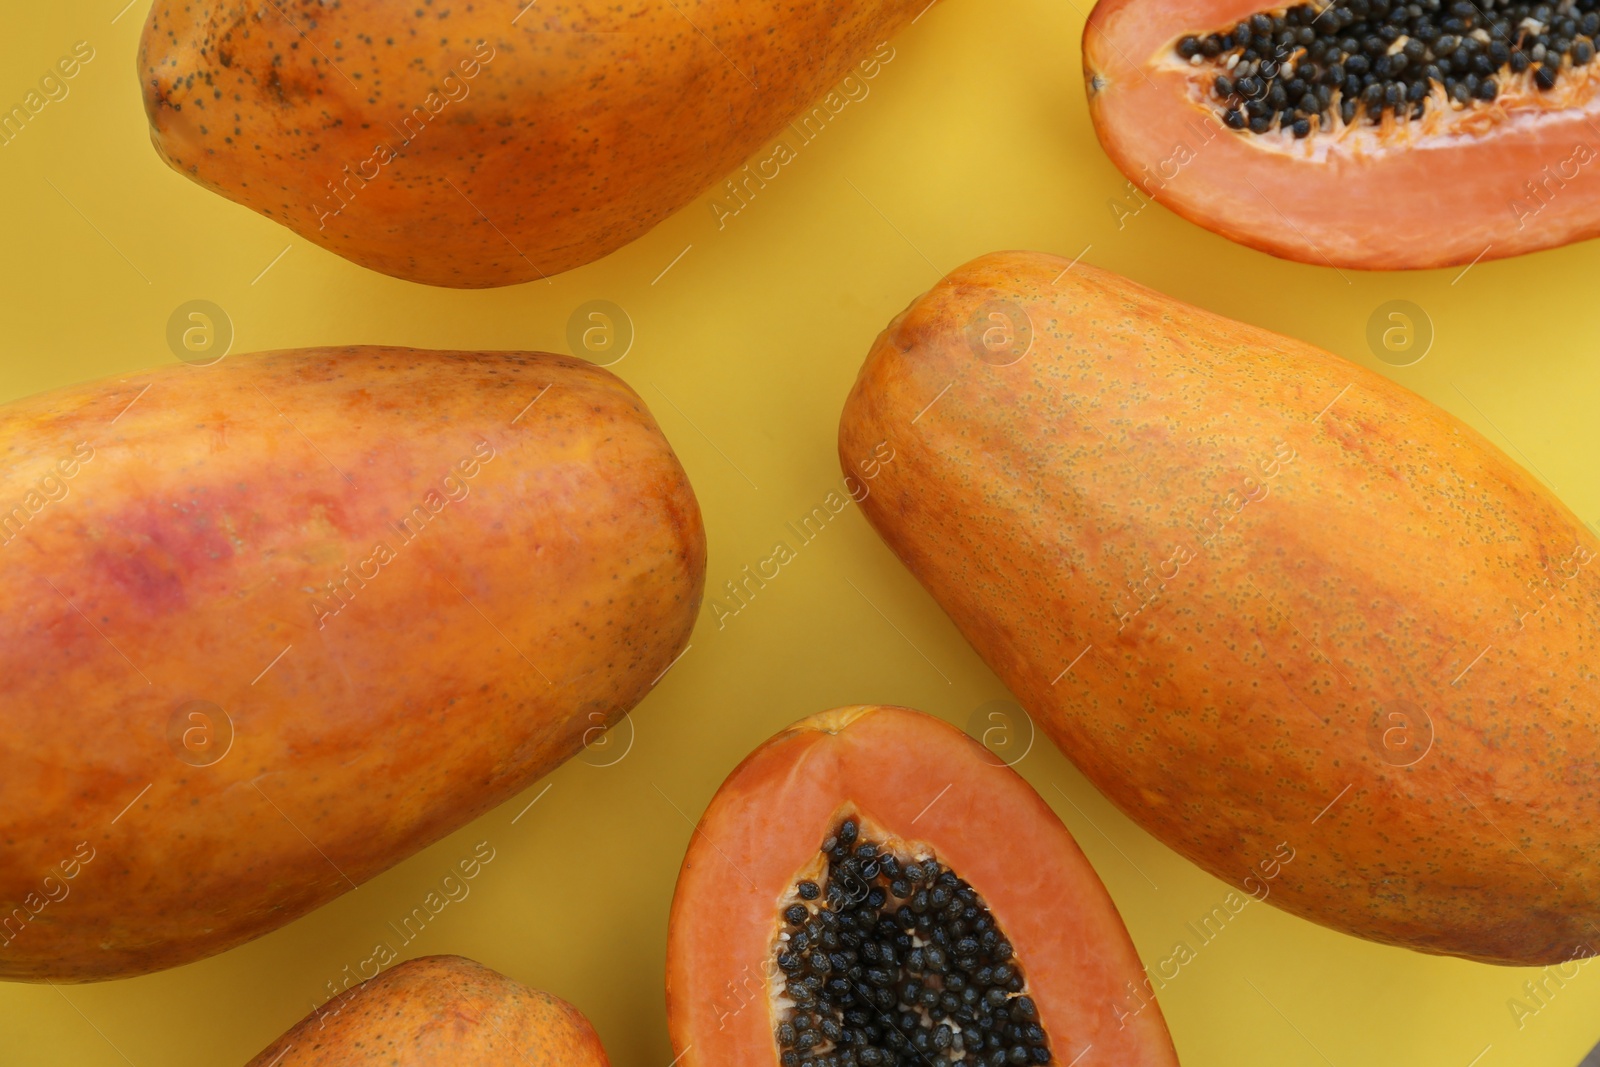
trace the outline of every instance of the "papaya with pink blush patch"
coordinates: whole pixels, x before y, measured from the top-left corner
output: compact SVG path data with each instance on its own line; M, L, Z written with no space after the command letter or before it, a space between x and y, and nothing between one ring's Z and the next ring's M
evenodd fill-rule
M0 719L0 806L6 811L7 846L0 858L0 978L60 982L133 976L203 958L276 928L347 891L519 792L625 715L685 648L704 584L705 540L698 506L680 464L641 399L615 375L575 359L547 354L350 347L235 355L207 368L179 365L49 392L0 407L0 667L8 688Z

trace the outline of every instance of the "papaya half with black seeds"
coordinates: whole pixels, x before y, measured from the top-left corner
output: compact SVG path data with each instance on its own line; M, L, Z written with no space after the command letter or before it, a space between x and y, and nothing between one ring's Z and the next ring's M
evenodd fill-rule
M1600 541L1555 496L1467 425L1380 375L1308 345L1209 313L1097 269L1036 252L988 255L956 270L894 320L872 348L844 407L838 445L845 463L885 439L897 452L862 505L868 519L1050 737L1128 815L1170 847L1232 884L1271 864L1270 902L1338 930L1413 949L1520 966L1592 955L1599 944L1600 722L1595 656L1600 644Z
M1108 155L1129 180L1129 203L1158 202L1211 231L1274 255L1318 265L1381 270L1458 266L1562 245L1600 234L1600 64L1594 61L1600 18L1598 0L1555 5L1538 0L1341 0L1272 7L1250 0L1107 0L1094 8L1083 32L1083 69L1094 127Z
M42 394L0 407L0 671L8 690L0 712L0 806L6 822L0 861L0 979L75 981L136 975L204 958L290 922L504 802L594 739L642 698L686 645L703 589L706 541L697 503L676 457L640 398L612 373L563 355L357 347L241 355L205 368L180 365Z
M509 1064L537 1064L555 1067L607 1067L608 1060L597 1034L582 1013L561 999L529 988L477 962L459 956L430 956L410 959L357 986L312 1013L250 1061L247 1067L502 1067Z
M757 0L624 0L482 0L476 3L401 3L379 0L156 0L144 29L138 63L153 140L160 155L178 172L362 266L411 281L463 288L500 286L546 278L601 258L645 233L736 168L793 120L816 137L833 113L805 111L841 83L853 97L894 53L887 40L923 10L928 0L874 0L851 4L806 0L778 5ZM750 192L765 182L752 170L740 179Z
M1027 782L980 745L943 721L905 708L855 705L801 720L757 749L722 783L696 828L676 886L668 938L667 1005L673 1046L685 1067L797 1067L802 1064L851 1063L866 1067L934 1067L958 1062L979 1067L1097 1061L1131 1067L1177 1067L1173 1047L1125 927L1102 883L1062 823Z

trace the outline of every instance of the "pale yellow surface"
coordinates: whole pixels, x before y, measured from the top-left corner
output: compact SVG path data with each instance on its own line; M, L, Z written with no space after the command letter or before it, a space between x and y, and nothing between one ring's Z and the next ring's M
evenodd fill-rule
M0 103L9 106L80 39L97 55L0 157L0 398L174 361L164 339L169 313L197 297L225 307L238 331L232 351L339 343L565 350L568 315L590 299L619 303L637 326L633 350L615 368L651 405L694 480L709 531L711 595L770 548L839 482L834 446L838 408L875 333L941 273L987 251L1022 246L1076 256L1211 309L1308 340L1384 372L1459 415L1543 475L1584 520L1600 517L1600 388L1595 335L1600 242L1449 272L1381 276L1288 264L1219 240L1154 205L1118 223L1108 204L1125 186L1092 137L1078 71L1084 13L1072 0L943 0L895 42L896 56L820 136L719 230L706 197L608 260L546 282L481 293L422 288L355 267L170 172L151 151L137 89L133 53L148 1L100 0L10 3L0 17ZM719 630L708 603L690 650L633 715L629 726L512 802L308 917L223 956L148 977L89 986L0 985L0 1067L179 1067L242 1064L324 996L479 840L496 850L464 900L449 905L404 952L464 954L575 1003L597 1026L617 1067L668 1067L662 983L668 904L692 821L739 758L785 723L836 705L876 700L917 706L960 723L1005 691L852 507ZM1531 975L1360 943L1266 907L1251 906L1203 948L1186 929L1229 891L1123 819L1042 737L1018 767L1061 814L1110 888L1148 965L1154 967L1182 939L1197 949L1161 998L1186 1067L1573 1067L1600 1035L1600 965L1589 965L1519 1029L1506 1003ZM1427 358L1405 369L1380 364L1364 340L1369 315L1396 298L1424 307L1437 333Z

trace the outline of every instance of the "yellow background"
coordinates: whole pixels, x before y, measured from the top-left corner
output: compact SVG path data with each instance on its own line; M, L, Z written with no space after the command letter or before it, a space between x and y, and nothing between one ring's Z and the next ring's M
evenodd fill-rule
M942 273L988 250L1024 246L1077 256L1213 310L1304 338L1385 373L1468 421L1545 477L1586 521L1600 516L1600 381L1594 355L1600 242L1454 271L1385 276L1286 264L1211 236L1155 205L1118 224L1108 203L1125 185L1092 136L1079 75L1079 40L1088 0L944 0L895 40L896 57L830 127L720 231L704 198L607 260L545 282L480 293L423 288L357 268L169 171L150 149L133 60L148 0L86 0L33 4L7 0L0 36L0 104L16 103L75 41L89 40L97 56L0 157L5 226L0 268L0 399L174 361L164 336L172 309L196 297L222 305L238 332L232 351L355 342L565 351L568 315L587 300L610 299L628 311L638 339L616 370L648 401L690 473L707 520L712 595L838 483L834 446L838 408L875 333ZM86 986L0 984L0 1066L240 1065L297 1019L478 841L489 840L497 857L407 951L462 953L577 1004L596 1024L617 1067L669 1067L662 984L668 904L691 824L735 762L785 723L837 704L878 701L916 706L962 724L1004 690L852 507L720 631L706 610L687 654L631 717L632 748L615 764L629 726L509 804L298 922L220 957L138 979ZM1468 1067L1573 1067L1600 1035L1600 965L1590 965L1519 1031L1506 1004L1530 974L1369 945L1264 907L1249 907L1166 988L1161 1002L1186 1067ZM1228 890L1128 823L1042 738L1018 767L1062 815L1109 887L1147 964L1155 964ZM1399 369L1378 362L1364 340L1370 314L1396 298L1416 302L1432 320L1436 339L1421 363Z

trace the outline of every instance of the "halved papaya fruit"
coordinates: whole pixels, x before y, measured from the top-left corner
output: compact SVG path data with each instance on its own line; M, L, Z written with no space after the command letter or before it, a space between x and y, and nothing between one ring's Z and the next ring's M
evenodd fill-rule
M1152 834L1213 873L1308 919L1376 941L1507 965L1545 965L1594 954L1600 943L1600 829L1593 783L1600 760L1600 715L1591 665L1600 636L1599 539L1547 489L1467 425L1380 375L1314 347L1186 305L1112 274L1042 253L989 254L954 271L902 313L876 341L843 408L838 447L846 471L885 439L895 448L862 512L1044 730L1107 796Z
M1095 7L1084 30L1083 59L1091 115L1101 143L1138 192L1217 234L1288 259L1373 270L1447 267L1557 246L1600 234L1600 197L1590 164L1600 157L1600 63L1593 63L1600 16L1595 0L1558 4L1535 0L1341 0L1272 7L1256 0L1106 0Z
M410 959L348 991L312 1013L251 1060L247 1067L496 1067L519 1064L558 1065L562 1067L607 1067L608 1060L596 1032L579 1010L555 996L532 989L469 958L441 955Z
M728 777L703 815L683 863L672 907L668 949L667 998L671 1037L683 1067L871 1067L1072 1063L1092 1048L1095 1061L1130 1067L1168 1067L1178 1062L1158 1007L1130 1012L1121 1001L1145 981L1140 962L1107 891L1061 822L1026 781L958 730L923 713L896 707L854 705L798 722L760 747Z

